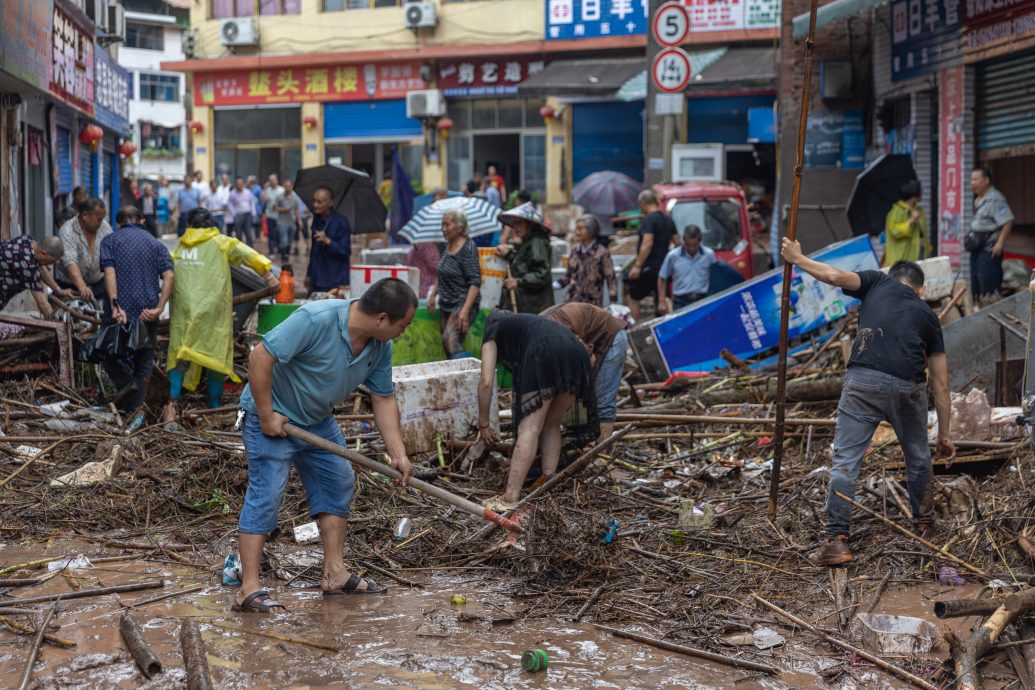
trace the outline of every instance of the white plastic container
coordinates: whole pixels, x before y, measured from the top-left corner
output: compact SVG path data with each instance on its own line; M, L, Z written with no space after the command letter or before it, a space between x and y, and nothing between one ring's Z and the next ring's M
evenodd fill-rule
M317 541L321 537L317 523L315 521L300 525L294 528L294 536L297 543L303 544Z
M478 391L481 363L477 358L463 358L393 368L393 381L401 417L403 437L407 452L411 454L435 450L435 436L440 433L443 439L464 438L476 433L478 425ZM490 406L490 426L498 430L498 415L494 389L494 398Z
M420 280L420 272L417 268L399 265L390 266L368 265L353 265L350 269L350 293L352 298L358 298L374 283L385 278L397 278L408 283L415 292L419 292Z
M861 634L864 645L872 651L879 653L914 655L926 654L932 650L936 641L940 636L939 630L931 623L921 618L880 614L858 613L856 619L861 625Z

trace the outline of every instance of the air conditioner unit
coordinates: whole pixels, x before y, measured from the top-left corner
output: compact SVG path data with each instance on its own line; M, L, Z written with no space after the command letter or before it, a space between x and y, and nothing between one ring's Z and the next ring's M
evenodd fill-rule
M222 44L229 47L240 46L253 46L258 44L259 40L258 26L254 17L246 17L221 20L220 31Z
M406 93L406 117L413 118L440 117L446 114L446 103L442 91L437 89L414 91Z
M108 14L107 34L124 39L126 31L125 28L125 8L120 4L107 6Z
M419 28L434 27L437 22L437 10L436 5L432 2L425 2L416 1L405 3L404 8L405 24L407 28L415 29Z

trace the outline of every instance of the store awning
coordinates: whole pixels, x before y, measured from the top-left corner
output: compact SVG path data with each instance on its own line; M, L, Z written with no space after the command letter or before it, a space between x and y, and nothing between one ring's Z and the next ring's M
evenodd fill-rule
M818 8L817 14L816 29L818 30L835 21L857 15L868 10L888 4L889 0L835 0ZM810 14L806 12L793 18L793 39L798 40L806 37L808 32Z
M696 91L723 92L769 89L776 89L776 62L778 55L775 48L720 48L690 53L692 78L685 92L692 94ZM647 72L643 70L625 83L617 92L617 98L624 101L631 101L645 98L647 87Z
M518 87L519 94L524 96L541 97L560 97L612 96L631 78L645 69L645 57L630 58L559 60L551 63L540 73L522 82Z

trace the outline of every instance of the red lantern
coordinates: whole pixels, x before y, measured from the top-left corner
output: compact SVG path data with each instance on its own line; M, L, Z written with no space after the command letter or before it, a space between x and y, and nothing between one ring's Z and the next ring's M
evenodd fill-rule
M132 156L137 150L137 146L131 141L125 141L119 146L119 151L120 155L124 158L128 158Z
M192 134L196 134L200 133L204 131L204 125L201 121L194 120L189 123L189 128Z
M98 126L94 124L87 124L80 132L78 136L80 143L89 147L91 151L96 150L98 144L103 138L104 134L102 129Z
M442 137L447 137L454 124L453 120L448 117L443 117L437 121L436 125L437 129Z
M318 123L317 117L313 116L307 116L303 118L303 123L306 129L312 129L316 127Z
M544 120L549 121L553 119L557 114L554 108L548 105L543 105L539 110L539 114Z

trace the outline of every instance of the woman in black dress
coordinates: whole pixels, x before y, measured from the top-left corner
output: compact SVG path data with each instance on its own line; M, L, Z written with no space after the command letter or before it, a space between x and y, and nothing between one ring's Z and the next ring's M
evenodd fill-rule
M498 360L513 374L512 422L516 439L505 493L497 499L492 498L490 508L506 509L517 503L523 483L535 458L537 449L541 451L543 476L549 477L556 473L561 449L561 420L576 400L582 401L587 413L586 424L571 428L580 446L595 439L600 433L591 363L586 348L570 330L559 324L536 315L511 313L495 310L486 320L481 355L481 373L479 387L479 432L483 440L491 442L494 436L489 426L489 413Z

